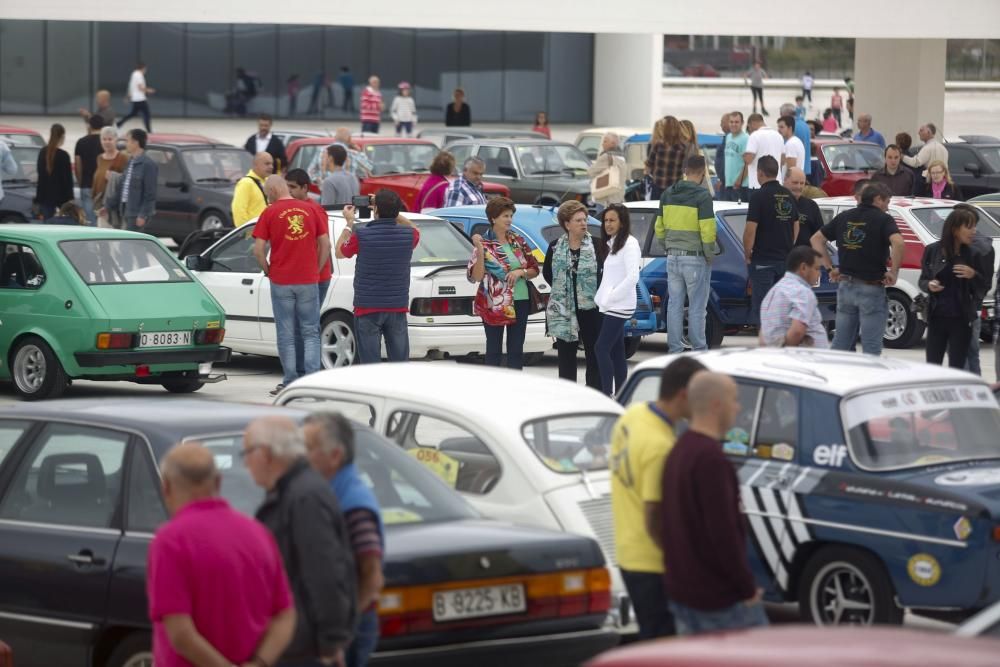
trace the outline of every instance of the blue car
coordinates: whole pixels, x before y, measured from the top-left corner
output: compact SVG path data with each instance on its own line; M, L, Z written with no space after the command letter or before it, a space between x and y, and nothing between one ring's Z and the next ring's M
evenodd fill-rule
M966 617L1000 599L1000 426L1000 407L986 383L977 376L938 366L843 352L801 348L758 348L689 353L711 370L729 374L737 382L742 410L720 445L736 470L748 529L751 568L768 601L798 603L802 619L822 625L901 623L904 609L944 618ZM617 397L624 404L657 399L662 369L678 356L665 356L640 363Z
M514 216L513 223L514 230L527 240L537 261L542 265L549 244L564 233L557 220L557 207L519 205ZM646 286L640 281L637 287L637 308L625 328L626 339L625 343L626 357L632 357L638 349L641 337L655 333L661 329L657 309ZM469 236L485 233L489 226L483 204L439 209L425 212L429 215L449 220L461 231ZM587 225L591 236L597 239L601 239L601 222L591 216Z
M718 252L712 263L711 285L706 322L706 338L710 348L720 347L725 335L738 333L751 324L751 297L748 290L749 274L745 261L742 240L748 205L731 202L714 202L717 224L717 238ZM666 331L667 283L667 258L662 244L655 238L654 223L660 213L657 201L628 202L632 234L639 240L643 253L643 266L641 278L656 304L662 305L660 312L660 331ZM828 276L824 270L819 287L815 290L824 322L834 322L835 316L837 286L829 282Z

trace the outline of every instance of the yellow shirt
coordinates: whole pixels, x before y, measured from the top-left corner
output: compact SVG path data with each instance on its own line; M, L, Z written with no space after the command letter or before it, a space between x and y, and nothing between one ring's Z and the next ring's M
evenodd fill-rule
M263 180L252 169L245 177L240 179L235 186L231 208L234 226L239 227L262 213L267 205L263 192Z
M617 561L620 567L631 572L664 573L663 554L646 530L644 503L661 501L661 480L664 463L676 439L673 427L649 402L630 406L615 425L611 446L611 487Z

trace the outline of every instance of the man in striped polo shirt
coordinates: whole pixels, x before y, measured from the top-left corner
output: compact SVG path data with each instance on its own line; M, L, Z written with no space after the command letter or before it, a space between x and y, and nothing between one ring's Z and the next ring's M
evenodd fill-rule
M829 349L829 343L818 306L817 298L812 288L820 282L820 254L810 246L796 246L789 254L786 264L786 273L766 294L761 309L760 342L762 346L778 347L793 346L803 346Z

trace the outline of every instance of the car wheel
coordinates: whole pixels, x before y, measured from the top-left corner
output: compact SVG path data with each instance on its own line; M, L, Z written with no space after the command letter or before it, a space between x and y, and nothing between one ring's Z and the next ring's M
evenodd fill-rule
M709 349L716 349L721 347L725 334L725 329L718 317L710 309L706 315L706 339Z
M526 366L533 366L541 363L544 357L544 352L533 352L531 353L525 353L523 356L523 364Z
M18 214L12 213L5 213L0 215L0 224L13 224L26 223L27 221L24 217Z
M104 667L153 667L153 656L151 646L151 639L149 635L142 633L129 634L116 645Z
M632 358L637 352L641 343L641 336L630 336L625 338L624 344L625 358L628 359Z
M216 210L209 210L202 215L199 221L199 226L202 231L208 231L216 229L221 229L227 227L227 220L224 214Z
M912 300L903 293L896 290L890 290L887 295L888 303L887 307L888 311L885 332L883 338L885 347L896 349L904 349L912 347L918 343L924 332L924 325L911 309Z
M181 394L188 393L192 393L202 388L205 383L199 379L178 378L164 380L161 384L168 392Z
M356 355L356 339L351 316L341 313L330 313L323 318L321 326L321 350L323 367L328 369L353 365Z
M849 547L831 546L820 551L809 561L801 577L798 594L798 603L803 620L822 626L846 625L901 624L904 612L896 603L891 580L881 562L870 553Z
M11 374L16 392L25 400L36 400L59 397L67 386L67 379L61 364L49 346L39 338L32 336L21 341L14 350L11 359Z

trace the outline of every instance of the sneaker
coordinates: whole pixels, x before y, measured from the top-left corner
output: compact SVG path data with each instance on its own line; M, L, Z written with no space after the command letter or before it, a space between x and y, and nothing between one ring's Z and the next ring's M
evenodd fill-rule
M279 395L280 391L284 389L285 385L279 382L274 389L267 393L273 397Z

